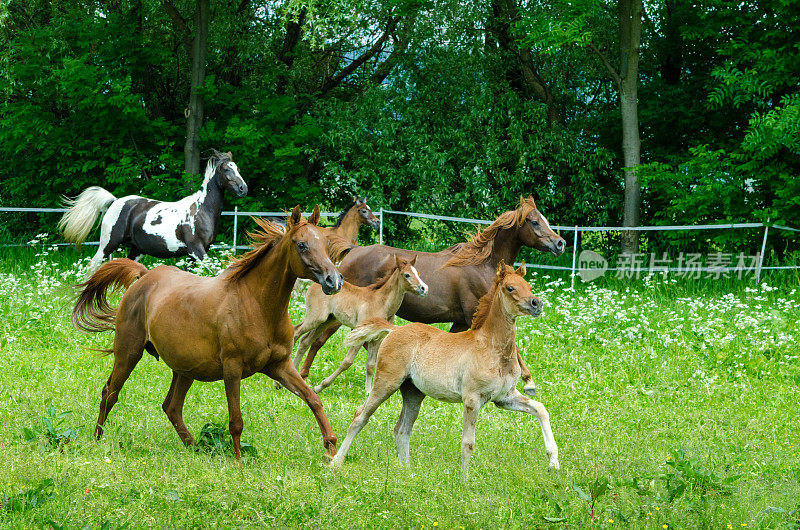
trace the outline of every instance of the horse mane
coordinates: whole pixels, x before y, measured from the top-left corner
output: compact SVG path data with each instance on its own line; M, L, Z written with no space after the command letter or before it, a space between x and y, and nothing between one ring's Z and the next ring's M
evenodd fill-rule
M480 264L488 260L492 252L497 234L502 230L522 226L530 212L536 208L534 202L530 199L521 198L520 203L517 209L508 211L500 215L490 226L478 233L469 241L456 244L448 249L453 255L442 267L453 266L457 267Z
M231 282L237 281L258 265L263 258L269 253L284 236L286 233L284 226L262 218L250 217L261 229L254 232L248 232L247 234L255 248L238 258L234 258L227 270L230 274L227 276L227 280ZM302 221L294 226L301 226L307 223Z
M375 282L369 285L368 288L373 291L377 291L386 284L396 271L400 271L400 266L395 266L390 269L380 276L376 278Z
M348 212L356 205L356 201L354 200L351 204L340 213L334 225L333 224L333 228L338 228L341 224ZM358 196L357 199L359 199Z
M473 317L471 329L475 330L480 328L484 325L489 313L499 282L496 275L495 279L491 288L485 295L480 298L476 307ZM509 274L515 273L513 267L506 265L506 273Z
M204 180L214 175L219 167L224 163L232 161L232 155L230 152L224 153L212 148L212 153L208 160L204 175Z

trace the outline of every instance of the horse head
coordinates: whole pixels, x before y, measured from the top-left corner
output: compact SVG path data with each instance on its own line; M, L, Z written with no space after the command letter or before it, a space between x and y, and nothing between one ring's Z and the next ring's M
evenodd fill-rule
M510 315L515 316L531 315L536 316L540 315L543 309L543 302L532 293L530 284L524 278L526 269L524 261L516 271L501 260L497 268L495 279L496 288L501 299L505 312Z
M343 284L343 278L328 255L328 245L327 238L317 225L320 217L320 210L318 204L306 222L302 220L299 204L294 209L286 221L286 237L290 241L289 262L292 272L298 277L312 280L320 284L324 293L328 295L334 294L340 290Z
M416 254L410 261L402 258L395 254L395 265L401 276L404 289L407 292L414 292L421 296L427 296L428 292L428 286L420 277L415 265L417 258Z
M234 193L237 197L243 197L247 195L248 191L247 185L239 173L238 167L233 161L231 152L224 153L214 150L212 157L216 160L215 165L215 178L218 186L223 190L229 190Z
M367 204L366 198L360 198L357 196L353 196L354 203L354 207L357 208L358 213L365 224L369 224L373 229L378 229L380 225L380 221L374 214Z
M530 196L526 199L520 196L520 206L519 210L525 217L522 222L519 232L520 241L526 246L534 248L541 251L550 252L555 256L559 256L565 251L566 241L552 230L547 220L536 206L532 196Z

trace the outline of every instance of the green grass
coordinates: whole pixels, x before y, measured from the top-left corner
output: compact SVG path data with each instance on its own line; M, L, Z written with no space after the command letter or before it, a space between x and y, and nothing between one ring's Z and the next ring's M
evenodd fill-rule
M466 528L484 527L589 528L592 490L603 493L594 501L595 528L787 528L800 526L800 432L799 287L796 276L766 277L767 288L732 282L679 283L670 281L581 285L576 293L565 288L565 280L538 275L531 282L549 303L542 318L519 320L518 341L538 384L538 398L549 408L563 471L549 472L537 420L487 405L481 413L469 482L459 477L461 407L426 399L411 439L412 465L404 469L397 462L392 432L400 407L399 394L382 406L356 440L342 469L330 469L324 462L321 436L309 409L296 396L275 389L266 376L255 376L242 383L243 439L256 449L238 467L230 454L185 449L160 408L171 378L167 367L146 354L124 388L100 442L91 439L101 388L111 369L112 357L98 357L84 347L107 347L113 335L86 336L71 329L71 283L79 278L72 251L54 253L19 250L0 255L0 494L0 527L122 528L128 526L257 526L347 528L387 527ZM363 394L363 354L357 363L321 395L326 412L341 441ZM228 424L222 383L195 383L187 399L184 419L196 437L205 424ZM329 342L312 369L311 380L316 382L336 368L343 354L341 332ZM299 301L292 305L292 320L299 321L303 310Z

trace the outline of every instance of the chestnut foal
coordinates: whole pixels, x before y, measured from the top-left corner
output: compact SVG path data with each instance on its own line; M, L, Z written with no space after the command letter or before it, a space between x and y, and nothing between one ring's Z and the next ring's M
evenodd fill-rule
M415 293L421 296L427 296L428 286L421 280L415 267L416 257L406 260L396 256L394 260L395 266L382 279L368 287L361 287L345 282L341 290L335 295L326 296L316 284L310 288L306 298L306 311L304 321L295 328L295 341L299 343L294 360L295 367L299 366L304 354L316 338L334 321L338 322L352 328L368 318L392 319L403 300L406 293ZM318 393L329 385L344 371L352 365L359 347L349 349L347 355L335 372L313 388ZM375 358L378 344L367 344L368 353L365 392L370 393Z
M489 401L501 408L529 413L539 419L550 466L559 469L558 449L551 430L548 413L542 404L523 395L515 388L521 373L515 342L515 318L527 314L538 316L542 310L542 302L531 293L530 285L524 280L525 264L515 271L500 260L491 290L479 301L470 331L449 333L421 323L396 326L379 319L371 319L356 328L348 335L344 345L358 348L362 343L386 337L380 345L373 389L363 406L359 408L332 464L341 465L355 437L378 407L399 388L403 399L403 407L394 431L400 462L406 465L409 461L409 444L411 432L423 399L427 396L443 401L463 403L462 474L466 479L475 439L475 429L480 409Z
M314 279L328 295L339 291L343 280L328 255L328 242L318 227L319 207L306 222L302 220L300 208L296 207L287 220L285 228L265 220L255 219L262 230L250 235L256 248L235 261L217 278L200 277L170 266L162 266L149 270L135 261L119 259L105 263L84 283L73 313L75 327L94 332L115 329L113 370L103 389L95 436L99 438L103 432L103 425L123 386L145 350L164 361L173 371L172 383L162 407L185 445L194 445L194 439L184 423L182 414L185 397L193 382L224 380L229 414L229 425L236 460L240 459L240 441L243 425L240 407L240 380L259 372L266 374L303 399L311 409L321 429L327 454L332 457L336 451L336 439L318 397L301 378L291 360L293 329L288 313L290 293L297 277ZM111 287L128 287L116 310L107 303L107 290Z

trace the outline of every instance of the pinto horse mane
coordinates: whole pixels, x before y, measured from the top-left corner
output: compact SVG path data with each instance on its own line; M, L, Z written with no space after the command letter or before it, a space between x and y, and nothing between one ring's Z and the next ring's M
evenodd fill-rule
M227 270L230 272L227 278L231 283L239 280L257 265L276 245L286 234L289 229L286 229L281 225L263 218L250 217L261 229L254 232L248 232L247 235L255 248L238 258L234 258ZM307 221L302 221L291 227L294 228L307 224Z
M472 240L458 244L450 248L454 255L442 267L453 266L457 267L480 264L488 260L492 252L497 234L502 230L522 226L530 212L536 209L533 199L521 197L519 207L501 214L490 226L475 235Z
M478 329L484 325L487 318L497 289L500 283L500 278L496 275L493 284L489 291L483 296L479 300L474 313L472 323L471 329ZM505 264L506 274L511 274L515 273L513 268Z

